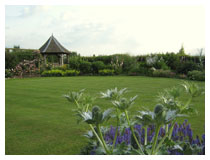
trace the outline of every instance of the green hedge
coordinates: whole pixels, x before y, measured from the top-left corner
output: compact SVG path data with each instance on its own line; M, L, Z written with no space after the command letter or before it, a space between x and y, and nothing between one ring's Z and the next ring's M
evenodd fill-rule
M79 75L80 71L74 70L68 70L64 71L56 69L57 70L51 70L42 72L41 76L46 77L54 77L69 76L75 76Z
M196 70L192 70L194 71L189 71L187 75L187 77L191 80L204 81L205 81L205 72L200 71Z
M175 73L170 70L164 70L160 69L158 70L154 70L153 72L153 76L156 77L175 77L176 75L176 73Z
M114 75L114 72L116 71L109 69L102 69L104 70L99 70L99 75L106 76L110 75Z

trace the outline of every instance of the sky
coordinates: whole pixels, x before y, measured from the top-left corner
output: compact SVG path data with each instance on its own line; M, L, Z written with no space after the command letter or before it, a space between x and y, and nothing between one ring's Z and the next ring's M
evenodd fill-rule
M53 33L57 40L66 48L71 51L75 51L84 56L101 55L107 55L119 53L128 53L132 55L136 55L152 53L169 52L178 52L182 45L183 45L187 53L192 53L196 51L200 48L205 48L205 8L201 6L120 6L43 6L33 5L29 6L17 5L8 5L5 9L5 47L12 47L19 44L21 48L39 49Z

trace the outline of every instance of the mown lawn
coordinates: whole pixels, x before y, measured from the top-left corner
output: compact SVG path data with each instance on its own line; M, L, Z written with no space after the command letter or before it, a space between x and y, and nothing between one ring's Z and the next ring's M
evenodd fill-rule
M135 112L143 107L152 109L156 103L156 97L159 91L160 93L164 88L168 88L180 84L182 80L177 79L161 78L139 77L120 76L110 77L70 77L38 78L16 79L10 79L5 81L6 95L6 143L6 154L11 155L17 155L21 154L28 155L32 155L36 154L40 155L79 154L80 150L87 142L83 134L89 129L87 125L83 124L78 125L72 109L74 106L61 96L71 90L75 91L86 88L86 92L93 96L99 96L99 92L114 87L123 88L127 87L130 91L127 96L139 95L134 106L130 109L130 114L135 114ZM205 123L205 94L193 100L194 107L198 110L198 115L187 118L191 124L194 134L200 135L204 133ZM105 100L98 99L95 103L103 108L111 107L111 103L109 103ZM205 83L203 82L195 82L204 87ZM182 99L187 99L185 94L183 94ZM114 119L109 123L114 122Z

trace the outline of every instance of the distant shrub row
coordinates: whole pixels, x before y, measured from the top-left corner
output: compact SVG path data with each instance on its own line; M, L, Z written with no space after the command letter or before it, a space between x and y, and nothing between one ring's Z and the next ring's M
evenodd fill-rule
M103 56L82 57L75 54L68 59L67 60L65 56L64 62L68 63L60 67L55 67L53 63L49 63L49 62L57 59L54 57L48 56L48 64L46 65L37 66L40 71L41 76L47 76L45 75L54 76L64 76L87 75L131 75L133 76L138 75L160 77L166 77L187 78L192 80L196 80L205 81L205 56L201 54L198 56L190 56L185 54L183 48L177 53L155 54L146 55L132 56L128 54L119 54ZM35 59L39 58L40 54L29 52L31 53L21 52L16 52L12 53L6 53L6 62L5 68L11 70L15 68L19 62L25 59ZM67 73L67 70L77 71L80 73ZM42 63L44 61L37 61L36 63Z
M64 71L56 69L57 70L50 70L42 72L41 76L46 77L54 77L69 76L75 76L79 75L80 71L72 70L68 70Z

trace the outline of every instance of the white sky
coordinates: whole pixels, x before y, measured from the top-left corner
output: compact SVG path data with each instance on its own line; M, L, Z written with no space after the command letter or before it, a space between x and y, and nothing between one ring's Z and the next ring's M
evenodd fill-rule
M133 55L160 52L178 52L182 44L188 53L197 49L205 47L205 8L201 6L23 6L20 5L16 6L6 6L5 11L5 35L6 39L5 43L6 47L12 47L19 44L21 48L30 48L37 49L53 34L63 46L72 51L76 51L82 55L96 55L120 53L125 53L127 52Z

